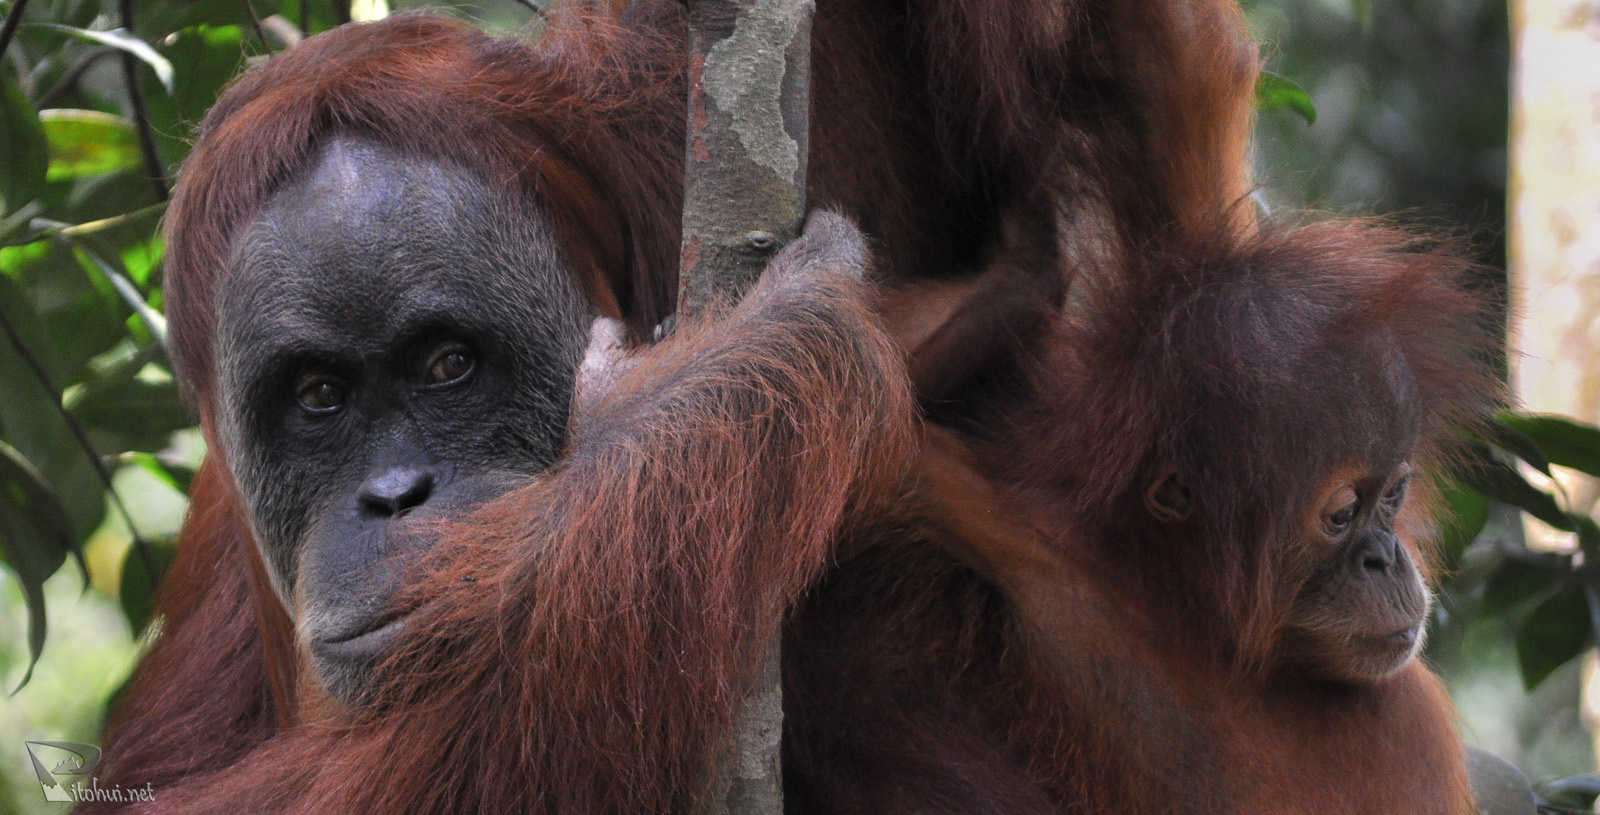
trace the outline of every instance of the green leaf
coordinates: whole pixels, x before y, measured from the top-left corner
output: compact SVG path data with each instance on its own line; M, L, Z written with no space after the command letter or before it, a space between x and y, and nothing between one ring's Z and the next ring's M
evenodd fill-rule
M1373 18L1373 5L1372 0L1351 0L1351 8L1364 29L1370 28Z
M1506 421L1506 416L1498 416L1487 426L1487 442L1499 449L1510 453L1532 466L1547 477L1552 475L1549 466L1549 461L1537 442L1518 427Z
M47 178L53 182L83 176L103 174L137 167L141 161L140 150L133 125L125 119L98 111L70 109L50 109L40 114L49 146L50 162Z
M1600 795L1600 777L1593 774L1580 775L1546 782L1539 785L1539 793L1552 804L1580 811L1589 809Z
M28 615L29 662L18 688L27 683L42 650L46 634L46 614L43 582L57 571L68 553L78 554L76 547L77 537L60 498L39 472L13 448L0 441L0 553L16 575L22 588Z
M308 36L333 28L338 24L332 13L332 4L307 0L283 0L280 13L297 27L300 27L302 7L309 4L309 26L302 32Z
M1536 553L1523 550L1504 551L1505 556L1485 583L1483 598L1477 612L1482 616L1492 617L1509 611L1533 598L1549 595L1562 584L1571 572L1571 559L1567 556L1555 553Z
M1533 486L1512 466L1486 457L1461 468L1456 475L1462 483L1492 498L1517 507L1550 526L1565 531L1574 531L1573 521L1550 494Z
M124 245L120 254L123 268L127 270L127 276L135 285L142 289L150 287L158 283L154 273L159 269L164 250L164 242L157 232L144 240L137 240Z
M1570 517L1573 522L1580 549L1591 562L1600 562L1600 524L1589 516L1571 513Z
M222 88L236 75L243 60L243 30L237 26L198 26L183 30L158 48L170 61L174 69L174 93L170 96L152 95L147 101L148 112L164 159L171 167L180 164L191 147L190 137L206 112L215 102Z
M1582 653L1591 643L1591 630L1589 606L1581 585L1575 580L1569 580L1559 591L1539 604L1519 625L1516 640L1517 657L1525 688L1531 692L1558 668Z
M13 448L0 440L0 483L15 488L13 497L28 505L35 526L51 540L59 544L45 561L58 563L64 554L77 552L77 536L70 518L55 491L35 468Z
M1489 502L1481 492L1450 482L1441 485L1440 492L1446 503L1446 511L1441 514L1441 522L1438 536L1441 550L1453 560L1460 557L1471 543L1481 534L1489 519Z
M1555 414L1525 414L1503 413L1499 418L1502 423L1519 430L1539 445L1551 463L1600 477L1600 428Z
M238 72L244 56L243 44L244 34L240 26L201 26L181 31L171 43L162 47L162 52L168 56L173 65L178 83L172 97L182 117L196 123L214 103L221 90Z
M112 285L95 270L84 268L64 241L48 241L34 246L0 250L0 255L7 263L6 273L0 276L0 306L19 329L21 337L58 389L73 381L87 361L111 347L128 334L124 322L128 312ZM0 335L0 403L35 400L45 392L33 385L33 372ZM6 433L16 446L48 473L50 469L44 457L20 434L40 430L6 425ZM9 421L4 408L0 408L0 421ZM47 396L43 401L55 413L54 404Z
M124 555L119 590L119 599L126 617L137 636L142 634L154 616L156 593L162 578L173 562L176 552L176 541L170 537L147 541L142 555L138 545L129 545Z
M0 154L6 157L0 161L0 214L10 214L41 195L44 186L48 155L45 134L35 107L8 73L0 72Z
M143 294L124 276L103 259L91 252L77 248L78 253L95 268L110 282L124 302L130 307L143 323L164 354L170 355L170 349L167 338L167 323L163 315L159 314L146 303Z
M79 364L75 361L67 362L56 353L57 345L31 295L38 296L40 289L28 280L16 281L0 276L0 308L18 334L15 339L0 331L0 382L6 383L0 389L0 425L7 439L29 460L45 470L49 469L48 462L58 454L72 455L73 447L59 445L66 438L58 403L40 382L36 372L13 342L17 339L51 379L57 383L67 376L67 366ZM61 267L52 262L47 269L53 272Z
M1467 773L1471 783L1472 796L1478 805L1473 811L1501 815L1533 815L1537 812L1536 795L1531 784L1522 772L1504 759L1480 748L1468 745L1466 751Z
M1317 116L1316 111L1310 96L1305 90L1287 78L1271 72L1263 71L1259 74L1255 90L1255 103L1258 110L1286 109L1298 114L1310 125L1315 124Z
M104 489L90 459L63 420L59 403L39 382L35 372L6 336L0 331L0 384L0 424L6 440L44 475L54 487L78 530L96 529L103 518L106 505ZM80 316L75 335L63 335L55 327L47 330L45 316L35 305L49 287L34 283L26 293L13 278L0 274L0 308L10 320L25 348L30 350L55 382L67 381L83 363L68 346L80 336L94 334ZM54 267L46 270L52 279L72 277L80 278L64 250L53 242L45 245L53 253L65 254L68 264L64 274ZM63 319L75 312L75 308L61 311ZM34 270L27 270L22 277L31 278ZM48 349L49 353L39 356L38 349Z
M160 203L151 184L143 172L123 172L94 176L84 176L46 185L44 196L46 206L40 220L50 220L60 230L72 229L76 232L103 230L106 220L127 216L136 219L143 217L144 208ZM149 98L162 98L162 93L150 93Z
M175 385L170 379L156 381L120 371L117 375L93 378L70 391L65 401L72 414L98 437L110 436L116 447L106 449L157 450L165 446L171 433L190 425L186 409Z
M142 0L138 9L138 29L150 35L177 32L199 25L226 26L231 25L248 26L253 23L246 3L203 3L192 0L171 0L164 2ZM280 12L278 3L253 0L255 11L263 18ZM181 78L175 81L175 87L183 84ZM151 35L152 42L159 39Z
M143 452L134 452L123 455L120 459L143 470L176 492L186 494L193 475L192 471L174 471L180 468L166 466L155 454Z
M32 26L62 31L80 39L116 48L132 55L151 67L169 95L173 92L173 68L170 62L147 43L122 28L100 31L50 23L37 23Z

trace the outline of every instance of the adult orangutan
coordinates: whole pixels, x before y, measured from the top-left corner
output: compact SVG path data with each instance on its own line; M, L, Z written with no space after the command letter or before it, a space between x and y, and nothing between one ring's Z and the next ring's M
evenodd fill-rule
M411 266L380 234L393 210L441 194L468 205L442 210L474 218L473 182L455 168L365 164L400 173L343 175L362 148L335 141L305 183L260 214L230 269L244 292L223 296L219 322L265 320L284 344L244 344L222 353L222 366L269 392L242 409L241 421L290 445L317 442L331 459L378 447L379 474L303 506L262 508L310 519L308 532L265 539L269 574L288 579L305 665L296 723L214 773L196 772L167 789L151 810L207 812L243 800L252 811L674 811L689 808L707 779L703 773L783 612L823 566L836 529L893 495L910 449L912 406L900 356L877 326L859 280L866 258L857 232L837 216L813 215L802 238L780 255L744 304L714 325L679 327L671 340L624 361L613 322L600 317L579 374L573 427L560 464L533 475L515 470L529 450L518 432L472 409L478 399L509 407L506 423L517 420L528 375L525 337L473 332L474 321L543 300L514 289L548 274L511 255L503 265ZM381 232L339 266L303 265L293 250L317 252L313 231L329 217L354 217ZM467 436L499 441L476 450L510 465L465 467L460 460L418 460L462 412L479 416ZM250 488L300 497L295 461L230 462L241 479L268 478ZM347 343L346 330L397 350L319 361ZM348 180L354 185L310 204L322 182ZM272 563L283 545L299 567L284 575ZM386 292L364 302L364 284L381 279ZM345 524L344 537L328 543L322 525ZM451 325L449 339L408 327ZM474 274L477 288L454 286L459 274ZM415 335L420 353L389 337ZM311 379L282 374L311 365ZM348 488L361 505L336 499Z

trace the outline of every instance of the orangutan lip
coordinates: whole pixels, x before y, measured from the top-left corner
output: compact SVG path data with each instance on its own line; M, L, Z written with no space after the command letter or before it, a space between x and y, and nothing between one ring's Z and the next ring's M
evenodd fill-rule
M375 653L382 650L401 633L405 630L408 620L406 616L383 618L377 625L350 635L333 638L321 639L319 643L325 651L346 656L355 656Z

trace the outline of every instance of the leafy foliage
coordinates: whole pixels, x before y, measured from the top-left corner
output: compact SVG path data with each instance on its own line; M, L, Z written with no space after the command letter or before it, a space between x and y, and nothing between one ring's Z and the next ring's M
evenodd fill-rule
M1484 516L1473 505L1492 499L1514 506L1548 526L1571 535L1577 547L1571 552L1532 551L1522 544L1483 541L1480 546L1493 546L1501 562L1486 578L1477 613L1491 615L1510 615L1517 623L1516 649L1524 683L1531 691L1555 670L1600 641L1600 525L1587 513L1571 510L1554 480L1550 489L1535 486L1510 462L1515 459L1548 478L1553 476L1552 465L1568 467L1594 475L1600 463L1600 429L1561 416L1505 413L1498 417L1472 459L1456 469L1456 479L1476 493L1454 496L1460 503L1456 524ZM1466 528L1450 532L1459 539L1482 529Z
M1264 70L1259 76L1255 90L1255 104L1259 110L1287 109L1303 117L1307 125L1314 125L1316 121L1316 111L1309 94L1301 87L1283 76Z

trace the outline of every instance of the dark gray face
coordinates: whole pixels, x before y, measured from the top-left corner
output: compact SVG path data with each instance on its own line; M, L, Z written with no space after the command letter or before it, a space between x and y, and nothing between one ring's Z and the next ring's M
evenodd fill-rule
M367 671L404 622L392 619L387 600L406 578L406 566L431 543L418 521L458 515L555 461L562 445L577 365L584 349L588 315L553 235L535 213L522 211L475 176L454 167L412 158L366 141L342 138L329 144L302 179L278 192L239 237L229 283L219 293L219 361L224 445L270 576L330 692L348 702L358 699Z

